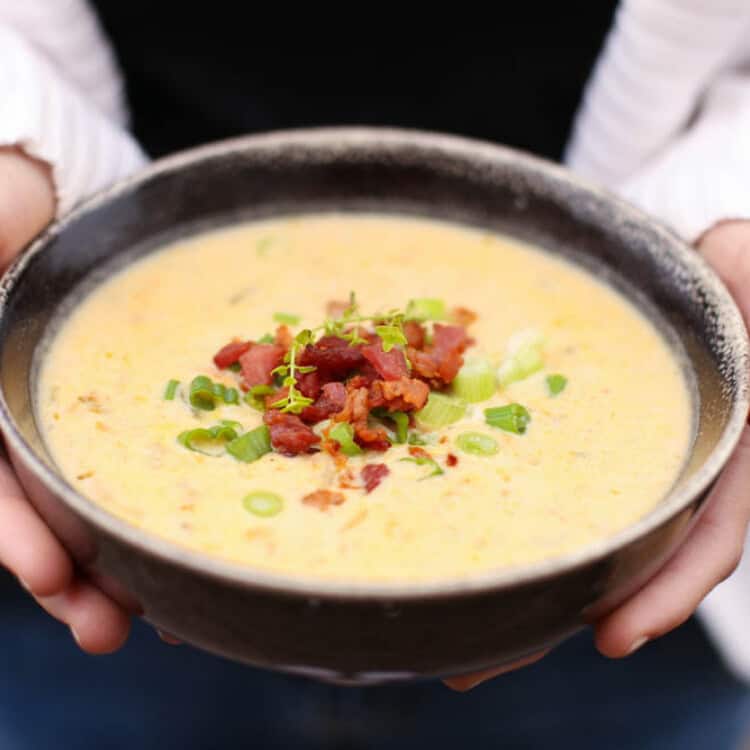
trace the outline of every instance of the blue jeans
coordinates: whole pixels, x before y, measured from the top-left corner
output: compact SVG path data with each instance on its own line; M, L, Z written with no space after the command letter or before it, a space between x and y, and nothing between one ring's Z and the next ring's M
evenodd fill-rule
M467 694L456 694L436 682L363 689L339 688L247 668L183 647L168 647L143 623L137 623L128 645L115 656L93 658L78 652L66 629L41 613L22 591L2 578L0 582L0 632L4 649L0 674L0 750L234 750L238 748L334 748L462 750L466 748L609 750L735 750L743 732L750 730L750 693L724 670L699 626L693 621L626 660L613 663L595 654L589 634L576 636L538 664L492 681Z

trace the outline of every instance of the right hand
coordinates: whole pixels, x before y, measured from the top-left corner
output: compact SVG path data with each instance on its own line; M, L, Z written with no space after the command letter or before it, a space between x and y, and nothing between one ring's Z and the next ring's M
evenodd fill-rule
M84 651L95 654L110 653L123 645L129 633L130 615L121 607L77 571L65 549L26 499L11 467L5 460L0 459L0 563L11 572L47 612L67 625L76 641ZM55 211L55 195L49 167L42 162L30 158L15 148L0 147L0 270L4 270L17 254L53 219Z

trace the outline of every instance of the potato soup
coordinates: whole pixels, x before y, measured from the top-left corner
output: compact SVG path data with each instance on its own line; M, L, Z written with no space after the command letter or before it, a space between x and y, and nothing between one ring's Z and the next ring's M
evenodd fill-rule
M367 581L406 581L455 577L559 556L618 532L650 511L670 490L687 455L692 433L692 400L681 366L660 333L624 297L573 264L505 237L442 222L386 215L318 214L251 223L195 236L150 255L105 280L83 299L61 325L45 355L35 403L49 451L63 475L82 494L132 525L193 550L234 562L293 575Z

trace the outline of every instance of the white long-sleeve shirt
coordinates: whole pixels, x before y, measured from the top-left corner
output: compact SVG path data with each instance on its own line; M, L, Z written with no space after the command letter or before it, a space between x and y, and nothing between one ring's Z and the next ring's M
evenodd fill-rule
M586 91L565 158L571 168L606 185L665 221L690 242L722 218L750 218L750 3L746 0L622 0L614 23ZM16 144L52 165L60 215L80 199L138 168L145 161L142 151L125 130L126 116L121 81L109 45L85 0L0 0L0 144ZM731 668L750 682L750 641L744 636L750 623L750 556L746 556L736 573L711 593L698 611Z

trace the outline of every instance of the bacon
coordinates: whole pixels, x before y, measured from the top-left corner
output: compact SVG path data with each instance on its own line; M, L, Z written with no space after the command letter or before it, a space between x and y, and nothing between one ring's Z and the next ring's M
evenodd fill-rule
M392 381L376 381L370 386L369 394L370 408L386 407L390 411L400 411L407 412L420 410L427 401L430 390L426 383L416 378L403 377L398 380Z
M235 339L223 347L214 355L213 360L217 368L224 369L237 362L243 354L244 354L253 346L253 342L249 341L244 342L237 339Z
M292 456L310 451L313 446L320 442L320 438L298 417L292 414L288 414L275 410L265 412L264 421L269 428L272 446L276 451L285 455Z
M414 374L436 388L441 388L453 381L463 363L462 353L474 342L467 334L464 328L460 326L446 326L435 323L434 330L433 342L430 348L422 352L412 347L408 347L407 354L412 365Z
M323 386L322 393L315 403L305 408L300 415L301 419L305 422L312 423L316 423L328 418L334 414L338 413L346 406L347 390L343 383L339 382L331 382Z
M446 457L446 465L450 467L455 467L458 463L458 457L452 453L448 453Z
M294 338L288 326L286 325L282 325L277 328L275 336L275 344L282 347L286 352L291 348Z
M478 317L476 313L469 309L464 307L456 307L451 310L451 318L458 326L467 327L476 321Z
M275 404L282 400L287 398L289 391L289 387L283 387L266 396L264 402L266 410L270 410L274 408L274 404Z
M337 506L343 504L346 499L342 493L324 489L319 489L302 497L303 504L314 507L322 511L326 511L332 506Z
M356 442L364 447L374 450L384 451L391 447L386 430L381 427L370 427L367 421L370 410L368 388L362 387L360 388L352 388L347 391L346 403L343 409L332 417L335 422L349 422L354 430Z
M255 344L239 358L244 384L249 388L258 385L270 385L273 380L272 371L282 363L285 352L283 348L274 344Z
M361 471L361 476L365 490L368 494L374 490L390 472L387 466L381 462L377 464L366 464Z
M415 321L406 321L403 325L403 330L409 347L419 350L423 349L425 342L426 333L424 327Z
M303 366L315 366L320 376L327 380L342 379L366 363L360 347L349 346L347 342L335 337L324 337L321 341L313 345L308 345L301 353L298 359L299 364Z
M319 396L322 388L321 375L316 369L310 372L297 375L297 387L304 397L315 399Z
M389 352L385 352L382 347L382 342L361 347L362 356L373 366L383 380L397 380L403 377L408 376L409 372L406 360L403 352L399 349L394 347Z

